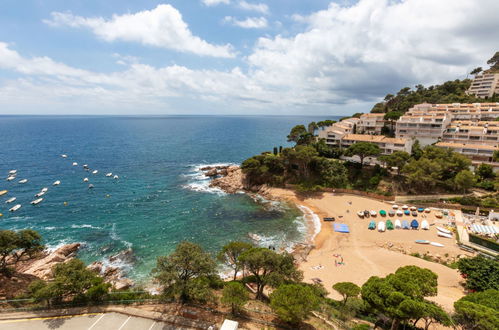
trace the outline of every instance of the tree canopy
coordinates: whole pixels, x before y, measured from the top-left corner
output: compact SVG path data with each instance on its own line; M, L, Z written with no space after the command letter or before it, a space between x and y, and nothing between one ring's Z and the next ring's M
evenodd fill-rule
M350 282L339 282L333 285L333 289L335 290L343 296L343 304L345 305L347 301L347 299L352 297L356 297L360 294L361 288L355 284Z
M499 290L499 261L491 259L479 255L472 258L463 258L458 261L457 265L459 271L466 281L466 288L472 291L482 291L490 289Z
M499 291L497 290L490 289L482 292L470 294L460 299L454 303L455 314L454 319L465 329L489 330L494 329L499 329Z
M237 274L241 268L241 264L239 260L239 256L246 251L253 247L251 244L245 242L233 241L223 246L217 257L218 260L222 262L226 265L233 269L234 273L233 279L236 280Z
M359 155L361 167L362 166L365 158L366 157L379 155L381 152L380 148L376 145L372 143L366 142L357 142L350 146L345 152L346 155L352 156L357 155L358 157Z
M249 296L248 292L244 286L244 285L238 282L228 282L225 286L223 290L221 301L223 305L231 306L231 310L233 314L239 311L244 304L249 300Z
M286 284L281 286L270 295L270 305L274 312L278 315L280 319L293 324L301 323L310 313L312 311L318 308L320 299L309 286L297 284Z
M23 259L30 259L45 248L43 244L41 235L36 231L29 229L17 231L5 230L0 230L0 272L7 272L9 266L13 266Z

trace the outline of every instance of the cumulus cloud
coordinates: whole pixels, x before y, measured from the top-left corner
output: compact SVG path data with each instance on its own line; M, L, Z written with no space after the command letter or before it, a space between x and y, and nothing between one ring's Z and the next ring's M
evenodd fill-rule
M244 28L250 29L251 28L255 29L262 28L266 28L268 25L267 19L264 17L249 17L243 20L239 20L234 17L230 16L226 16L223 21L239 27Z
M231 45L213 45L197 36L193 35L188 26L184 21L180 12L170 5L162 4L151 10L141 11L133 14L115 15L110 19L101 17L87 18L74 15L70 13L52 12L50 20L44 20L45 23L54 27L65 26L76 28L85 28L89 29L100 38L108 42L117 41L137 42L146 45L176 50L176 51L193 53L198 55L228 58L235 57Z
M269 9L267 5L263 3L249 3L243 0L238 2L238 7L244 10L258 12L264 14L269 14Z
M230 2L230 0L202 0L203 4L205 4L207 6L215 6L221 4L229 4Z
M20 77L16 79L3 79L0 83L0 105L33 101L34 107L51 102L66 105L81 105L138 109L145 105L172 112L179 111L177 107L172 110L174 99L183 104L202 103L204 108L211 104L217 109L237 109L243 113L257 112L276 113L282 108L291 114L330 109L335 105L362 105L366 107L355 111L369 111L372 104L388 93L393 93L403 87L422 83L426 85L464 77L469 70L484 63L497 50L495 41L499 39L499 22L496 17L499 7L497 0L482 0L479 6L474 0L406 0L402 2L383 0L362 0L353 5L343 6L332 3L328 8L306 16L294 17L301 22L302 31L294 35L261 37L244 60L248 66L244 68L235 67L224 70L194 69L178 65L155 67L133 59L127 61L117 57L124 65L120 71L104 74L71 67L46 57L27 57L18 53L6 44L0 44L0 69L18 72ZM83 24L77 20L73 24Z

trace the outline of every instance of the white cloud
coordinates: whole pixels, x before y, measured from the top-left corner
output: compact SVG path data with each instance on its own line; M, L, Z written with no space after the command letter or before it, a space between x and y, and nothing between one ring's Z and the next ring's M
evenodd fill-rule
M75 28L88 28L95 34L102 39L109 42L118 41L138 42L147 45L207 56L230 58L235 56L232 49L231 45L213 45L204 40L199 37L193 35L188 26L183 20L181 13L176 9L170 5L162 4L151 10L141 11L133 14L115 15L110 19L106 19L101 17L87 18L74 15L70 13L53 12L51 20L44 20L45 23L52 26L67 26Z
M203 3L207 6L215 6L221 4L226 4L226 5L230 3L230 0L202 0Z
M246 1L243 0L238 3L239 8L249 11L253 11L258 12L264 14L269 14L269 9L267 5L263 3L249 3Z
M499 2L495 0L482 0L479 6L474 0L407 0L400 2L385 0L362 0L351 6L330 5L327 9L300 18L302 32L289 36L261 37L245 60L249 69L231 68L224 70L193 69L177 65L155 67L142 63L137 59L116 56L124 65L120 71L104 74L71 67L47 57L26 57L0 42L0 69L18 72L18 79L6 78L0 79L0 109L19 104L36 109L48 104L66 109L86 106L90 109L112 109L116 112L136 112L140 109L155 109L159 112L182 112L187 105L195 105L189 110L212 109L236 113L311 113L319 111L337 113L346 104L350 109L356 104L356 111L368 111L375 101L404 87L422 83L426 85L463 77L474 67L481 65L495 52L499 38L499 22L495 14L499 11Z
M266 28L268 25L267 19L264 17L249 17L243 20L239 20L231 16L226 16L223 21L242 28L257 28L255 29L262 28Z

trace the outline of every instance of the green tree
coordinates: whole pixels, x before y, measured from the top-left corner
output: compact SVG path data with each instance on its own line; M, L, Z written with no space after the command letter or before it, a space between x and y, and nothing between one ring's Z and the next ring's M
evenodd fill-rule
M390 132L392 135L395 129L394 128L395 123L403 114L402 112L398 111L391 111L387 113L386 113L383 119L390 122Z
M321 121L317 122L317 126L320 128L322 128L326 127L331 126L335 123L337 122L333 120L323 120L325 121Z
M246 251L239 256L239 260L252 277L246 279L254 282L257 286L256 299L262 299L264 288L268 285L273 287L277 287L283 283L287 282L300 281L303 277L302 273L296 267L293 256L287 253L280 254L265 248L259 248L255 247Z
M217 257L220 262L222 262L229 267L234 271L233 280L236 280L237 274L241 269L241 264L238 259L241 254L246 251L253 247L251 244L244 242L234 241L223 246Z
M499 150L495 150L493 154L493 158L492 156L494 162L499 162Z
M187 301L193 298L192 291L197 286L192 286L191 282L199 278L215 276L216 265L211 256L202 249L199 245L189 242L184 241L177 245L175 251L168 256L162 256L157 258L157 266L153 269L152 273L157 281L163 286L165 294L172 297L178 296L181 301ZM203 284L198 282L195 284Z
M411 157L415 159L416 160L420 160L418 159L422 156L423 152L422 148L421 148L419 140L416 139L413 144L411 148Z
M499 291L491 289L482 292L470 294L460 299L454 303L454 307L455 311L454 320L465 329L490 330L495 329L495 330L499 329Z
M458 261L457 265L459 271L466 281L465 287L472 291L483 291L489 289L499 290L499 261L491 259L479 255L472 258L463 258Z
M454 181L456 188L462 190L464 194L469 188L473 187L475 183L475 179L474 176L472 172L468 170L463 170L457 174L454 179Z
M308 128L308 133L314 135L316 129L317 130L319 128L318 124L315 122L310 122L308 125L307 130Z
M478 67L474 69L469 73L472 75L476 75L483 71L482 67Z
M249 295L246 289L241 283L237 282L229 282L224 287L222 296L221 300L222 304L226 305L231 307L232 314L235 314L242 309L241 308L249 299Z
M308 179L310 176L310 166L312 161L318 154L314 147L310 146L301 146L301 145L291 149L286 149L283 151L284 155L288 161L291 166L291 171L293 166L296 166L298 170L298 177L301 179Z
M319 307L320 300L319 298L310 287L297 284L289 284L281 286L270 295L270 305L273 310L282 320L293 324L297 324L303 321L311 312Z
M294 142L298 145L305 145L313 141L313 135L307 131L307 130L304 125L295 125L291 130L288 136L287 137L288 142Z
M400 268L393 274L391 274L384 278L373 276L363 285L361 290L362 298L365 301L373 308L391 319L392 323L391 329L397 329L400 323L407 321L421 318L423 314L420 312L428 301L423 298L437 295L437 275L428 269L420 268L416 266L406 266Z
M487 71L494 72L498 70L499 70L499 52L498 50L487 62L487 64L490 65L490 69Z
M5 273L9 273L9 266L14 266L22 259L31 259L35 257L37 253L43 250L44 246L42 243L42 239L39 233L30 229L26 229L15 232L10 230L0 230L0 272Z
M361 288L355 284L350 282L339 282L333 285L333 289L335 290L343 296L343 305L345 305L347 301L348 298L356 297L360 294Z
M352 145L346 150L345 154L351 156L355 155L359 156L360 160L361 168L363 164L365 157L374 156L376 156L380 154L380 149L377 145L367 142L357 142Z
M386 163L389 167L397 167L397 173L399 176L402 169L408 161L410 158L410 154L406 152L402 151L396 151L389 155L384 155L379 157L379 160Z
M494 171L492 166L488 164L483 163L479 165L476 170L476 175L480 177L481 180L488 179L493 179L495 176Z
M440 165L436 162L425 158L421 158L418 160L414 159L410 161L402 168L402 172L406 175L406 179L409 186L413 189L424 192L434 189L437 184L441 174L440 174L442 170Z
M313 161L313 166L314 170L318 175L320 179L320 184L327 187L337 188L341 188L346 186L348 182L348 172L344 164L336 160L329 159L321 157L316 157Z

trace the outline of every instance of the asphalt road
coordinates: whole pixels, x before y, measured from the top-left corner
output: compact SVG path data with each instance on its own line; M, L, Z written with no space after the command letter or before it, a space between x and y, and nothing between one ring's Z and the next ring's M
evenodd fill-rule
M134 317L116 313L97 313L93 314L87 314L72 316L67 316L40 318L25 319L5 321L0 321L0 329L3 330L171 330L179 328L169 324L138 317Z

